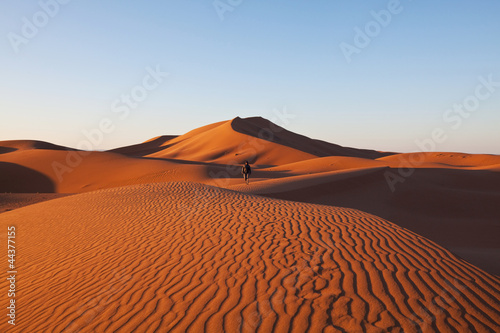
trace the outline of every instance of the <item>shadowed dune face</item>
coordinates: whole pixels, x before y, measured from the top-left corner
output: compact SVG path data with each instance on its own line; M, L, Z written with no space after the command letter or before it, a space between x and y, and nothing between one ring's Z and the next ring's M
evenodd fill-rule
M122 154L128 156L137 157L141 157L155 153L160 151L166 148L165 145L171 140L175 139L178 136L172 135L170 136L166 135L165 136L161 136L147 141L139 144L123 147L117 148L108 151L110 152Z
M250 136L299 150L313 155L317 157L334 156L344 156L366 158L373 159L391 155L393 153L383 153L370 150L345 147L318 140L314 140L302 135L291 132L275 124L268 120L261 117L253 117L244 119L237 117L231 121L231 126L233 130Z
M433 242L375 216L357 210L277 200L187 183L166 183L130 186L81 194L33 205L0 215L0 224L3 228L15 221L19 231L16 240L19 251L18 261L31 263L23 267L23 276L29 276L31 281L19 289L18 300L23 306L23 318L16 327L22 331L94 332L99 331L217 332L278 331L345 332L500 331L500 280L459 259ZM7 321L0 321L0 330L6 330ZM6 279L0 281L0 288L7 289Z
M51 193L55 192L55 187L53 181L45 175L32 169L14 163L0 162L0 193L4 192L23 193L32 192Z
M7 147L0 146L0 154L4 154L12 152L17 150L17 148Z

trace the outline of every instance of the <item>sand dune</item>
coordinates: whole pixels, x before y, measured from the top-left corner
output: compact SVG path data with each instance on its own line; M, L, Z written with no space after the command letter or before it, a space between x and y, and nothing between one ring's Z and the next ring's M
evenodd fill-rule
M70 149L70 148L53 144L48 142L33 140L10 140L6 141L0 141L0 153L10 152L20 150L31 150L35 149L50 150L66 150Z
M387 166L390 164L383 161L354 157L332 156L310 159L293 163L281 165L275 167L259 169L259 171L269 171L277 173L281 172L285 172L291 175L300 175L333 171L374 167L382 167Z
M110 189L80 194L33 205L0 214L2 228L14 222L18 227L19 270L24 278L20 282L18 331L96 332L115 331L202 332L305 331L345 332L500 331L500 280L459 259L443 248L425 238L375 216L357 210L277 200L188 183L159 183ZM6 331L6 321L0 321L0 330ZM2 280L0 286L5 291L7 281Z
M108 152L82 152L40 141L22 140L0 142L0 192L27 193L78 193L127 185L174 181L190 181L296 201L342 206L364 210L410 229L435 241L491 273L500 275L500 245L497 238L500 216L497 206L500 196L500 156L453 153L432 153L388 154L342 147L307 138L285 130L262 118L256 117L244 119L238 118L205 126L180 136L161 136L140 144L116 149ZM263 165L254 165L251 187L242 186L239 163L245 159L254 160ZM395 192L390 191L384 174L389 171L397 175L400 170L414 172L398 184ZM54 163L65 169L54 170Z
M76 193L125 185L167 181L192 181L209 184L220 183L213 181L221 175L231 178L226 183L235 183L234 179L241 177L237 166L229 173L226 165L239 165L245 160L265 166L285 166L290 163L315 160L320 156L335 155L338 160L342 156L360 156L381 157L387 154L367 150L347 148L308 138L288 131L262 118L256 117L243 119L239 118L208 125L194 130L180 136L163 136L152 139L140 144L114 149L107 152L84 152L44 142L28 140L6 141L1 142L0 161L7 164L0 165L0 191L9 192L41 192ZM369 159L352 157L349 166L358 167L356 163L381 163ZM335 161L336 165L333 170L338 169L340 164L349 161L347 157L341 162ZM316 162L303 164L300 172L306 172L307 165L311 166ZM270 179L275 177L281 170L271 170Z
M246 160L254 164L271 166L295 162L313 158L333 155L372 158L384 157L388 154L367 150L348 148L317 140L313 140L304 136L296 134L274 124L265 119L258 117L242 119L238 117L229 121L214 124L200 128L170 140L164 144L165 149L149 155L149 157L182 159L186 160L235 164L239 164Z
M239 164L246 160L250 160L253 164L270 165L275 165L293 162L316 157L315 155L303 151L264 140L259 138L235 131L232 126L233 121L227 121L213 126L205 127L180 136L168 142L167 147L161 151L147 156L151 157L222 163Z
M225 331L424 332L500 332L499 299L500 277L500 244L497 237L500 224L500 156L453 153L424 153L396 154L349 148L307 138L279 127L260 117L213 123L179 136L160 136L143 143L102 152L85 152L36 140L0 141L0 225L17 225L19 252L19 331L89 332L118 331ZM240 173L242 160L252 161L253 171L250 185L243 184ZM387 185L387 173L401 176L394 189ZM0 322L0 331L6 331L6 322ZM7 288L5 280L0 282L0 288Z

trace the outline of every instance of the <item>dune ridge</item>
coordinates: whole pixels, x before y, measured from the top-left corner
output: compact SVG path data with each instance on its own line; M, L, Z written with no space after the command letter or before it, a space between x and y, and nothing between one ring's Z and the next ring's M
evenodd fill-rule
M1 227L15 223L18 231L19 270L26 278L19 281L19 331L93 332L116 331L198 332L309 331L340 332L487 332L500 330L500 279L458 258L432 241L380 218L358 210L294 202L262 197L191 183L155 183L100 190L47 201L0 214ZM1 280L0 288L5 291L7 280ZM1 321L0 330L6 330L6 321Z

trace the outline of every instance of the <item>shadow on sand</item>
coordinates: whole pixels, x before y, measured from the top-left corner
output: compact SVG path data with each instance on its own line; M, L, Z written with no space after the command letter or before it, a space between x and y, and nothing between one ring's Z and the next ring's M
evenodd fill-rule
M14 163L0 162L0 193L8 192L13 193L33 193L37 192L42 193L55 193L55 186L51 179L39 172Z

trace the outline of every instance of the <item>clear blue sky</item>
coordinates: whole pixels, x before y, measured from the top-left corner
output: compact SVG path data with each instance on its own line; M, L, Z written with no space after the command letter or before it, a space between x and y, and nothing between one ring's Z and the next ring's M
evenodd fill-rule
M500 2L495 0L473 1L401 0L388 24L375 23L372 13L390 9L389 1L296 1L223 0L219 2L237 4L220 16L211 0L129 1L74 0L57 8L47 6L53 17L42 13L41 3L53 3L57 0L30 1L4 0L0 5L0 139L37 139L74 147L85 138L81 131L95 129L103 118L110 118L114 128L95 149L105 149L140 142L161 134L180 134L202 125L232 118L258 115L271 118L274 110L285 109L296 117L284 127L301 134L347 146L398 151L417 151L415 140L429 139L434 128L442 128L448 139L435 145L437 150L500 154L500 87L480 87L481 101L474 96L481 77L500 82ZM113 104L122 94L130 94L147 73L146 68L157 66L170 75L123 119L111 111ZM348 63L340 45L355 46L356 27L372 29L369 46L358 44L358 53L352 53ZM471 103L466 117L448 109L466 100ZM36 34L26 28L26 21L40 25ZM25 38L22 43L12 36Z

